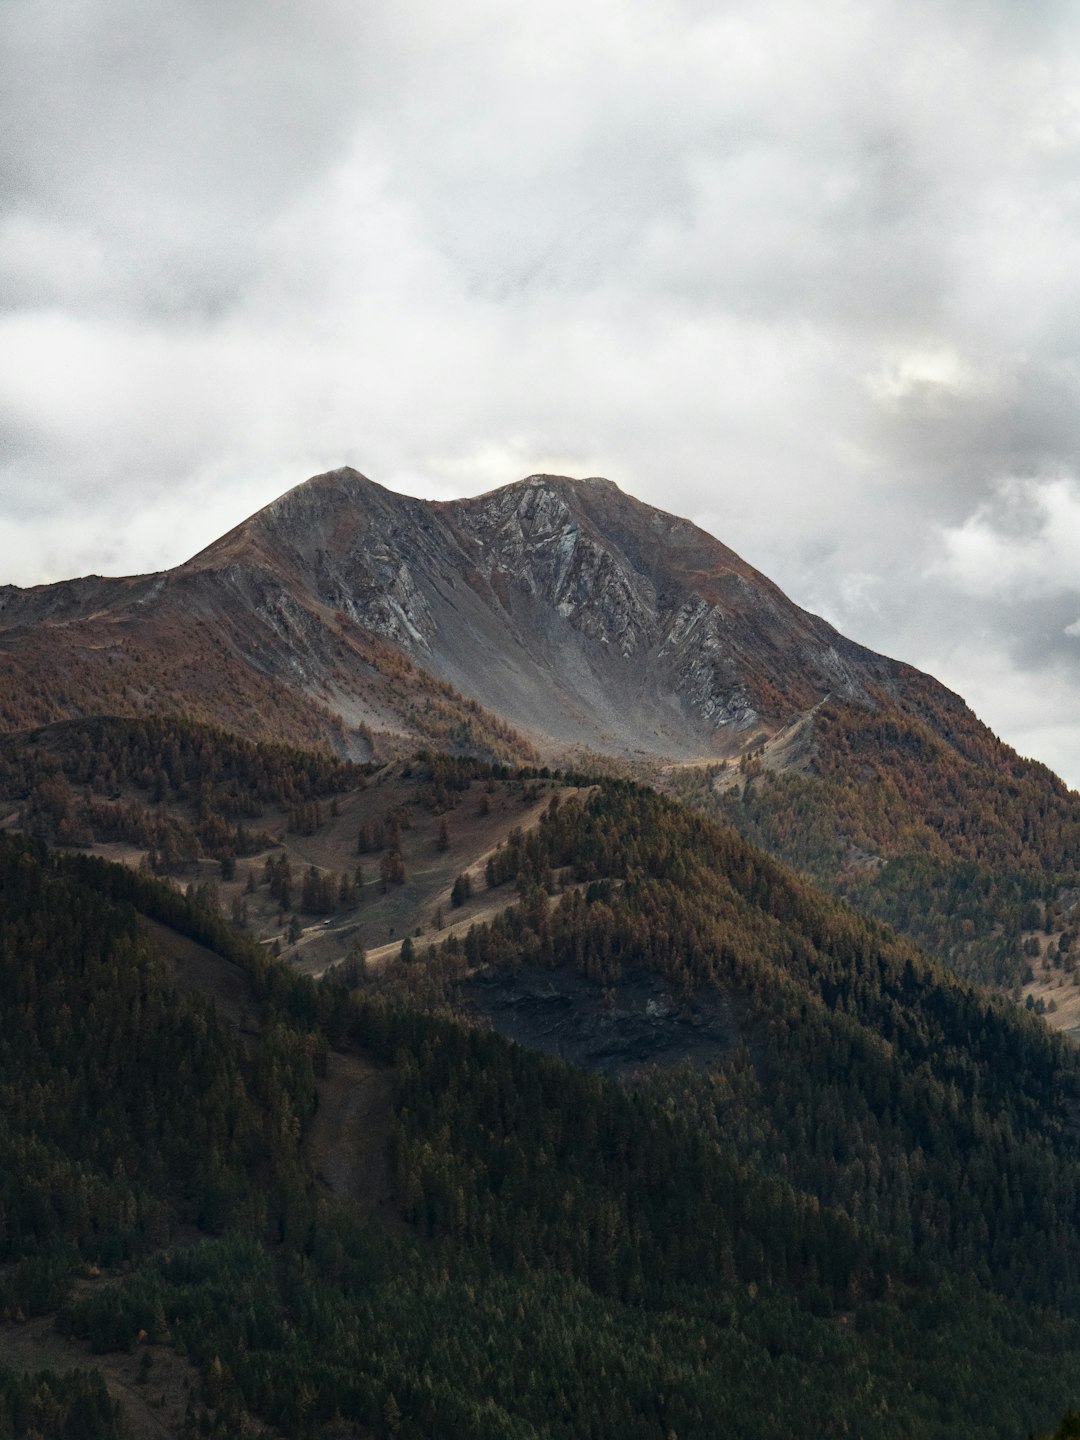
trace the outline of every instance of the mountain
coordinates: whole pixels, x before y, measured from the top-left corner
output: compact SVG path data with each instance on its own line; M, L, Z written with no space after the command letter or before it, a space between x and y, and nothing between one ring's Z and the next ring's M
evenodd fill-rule
M432 503L394 494L348 468L302 483L172 572L124 579L89 578L26 590L0 589L0 643L18 701L8 700L4 717L9 729L109 709L182 709L265 738L323 739L366 759L373 733L514 749L512 736L490 732L497 716L549 754L577 745L609 754L696 757L737 752L760 733L763 738L830 695L864 705L907 694L914 672L858 646L789 601L775 585L698 527L628 497L609 481L536 476L473 499ZM958 702L937 686L939 709Z
M1004 986L1035 985L1034 1005L1067 980L1059 962L1074 933L1070 895L1080 882L1080 802L1051 772L1005 747L956 695L929 676L857 645L788 599L772 582L698 527L626 495L609 481L536 475L470 500L433 502L397 495L347 467L308 479L173 571L119 580L95 576L32 589L0 588L0 727L16 733L57 720L166 713L212 724L253 740L317 746L360 761L400 756L421 744L512 763L617 757L897 927L965 973Z
M347 612L363 608L361 597L329 597L320 581L322 546L334 544L327 521L325 476L301 486L304 513L294 515L293 542L272 528L275 510L289 512L293 491L190 561L168 572L125 578L86 577L49 586L0 588L0 726L13 731L56 720L100 715L183 714L251 738L330 748L353 759L429 743L511 759L532 759L532 745L501 720L439 678L416 667L401 646L386 639L385 607L373 596L372 623L362 627ZM350 518L364 532L362 510Z
M1041 1003L1072 976L1059 961L1073 940L1072 892L1080 882L1080 801L1050 771L1004 746L957 696L929 676L860 647L790 601L772 582L699 527L637 501L606 480L535 476L472 499L435 503L396 495L346 467L302 483L171 572L123 579L87 578L28 589L0 588L0 726L10 731L97 715L181 714L256 740L314 745L360 761L401 755L423 745L503 762L549 762L584 753L626 761L922 943L965 974L1015 987L1034 984Z
M191 562L188 569L218 575L226 570L249 604L266 603L252 588L254 577L276 570L317 602L405 651L416 664L504 717L541 742L588 744L607 753L701 754L736 744L762 722L770 726L833 692L865 700L871 687L898 682L898 668L841 638L830 626L793 606L771 582L698 527L628 497L609 481L536 476L474 499L432 503L396 496L347 469L314 479L271 505Z

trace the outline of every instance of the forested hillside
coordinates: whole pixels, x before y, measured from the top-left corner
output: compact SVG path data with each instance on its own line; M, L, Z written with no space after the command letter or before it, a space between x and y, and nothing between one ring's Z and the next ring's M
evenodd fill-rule
M0 739L0 828L23 831L54 845L88 850L190 887L249 936L286 950L292 962L310 974L364 952L396 951L404 937L466 925L482 910L510 903L511 894L462 900L458 878L473 871L482 879L485 854L512 830L533 825L551 788L573 790L570 779L555 780L544 767L510 767L429 750L390 764L352 764L329 754L240 739L224 731L176 716L65 722Z
M1030 929L1073 930L1071 890L1080 876L1080 799L1043 765L1023 758L1002 744L963 707L957 707L946 728L930 724L914 703L871 709L829 701L814 714L812 737L797 767L772 768L767 750L746 756L741 763L682 770L668 777L677 796L733 826L753 841L913 939L961 973L989 984L1017 987L1026 965L1020 939Z
M185 1424L223 1437L270 1422L287 1434L526 1437L900 1436L1015 1436L1052 1425L1080 1389L1074 1255L1068 1237L1080 1167L1070 1126L1078 1067L1071 1053L1033 1020L977 995L806 887L738 840L634 787L610 784L584 804L563 800L491 870L493 883L519 882L521 907L459 949L402 967L426 986L459 982L462 963L514 964L511 954L580 966L610 988L629 965L659 966L674 997L725 986L738 998L739 1049L709 1077L669 1071L631 1089L375 992L312 985L271 960L209 912L151 878L14 839L0 839L4 1309L11 1316L61 1308L58 1324L96 1350L181 1347L202 1374ZM391 1155L396 1227L332 1197L314 1178L305 1146L329 1058L352 1050L392 1070ZM245 977L250 1018L240 1030L172 977L137 914L196 939ZM136 1266L122 1283L69 1290L80 1267ZM889 1199L903 1148L909 1156L906 1197ZM567 891L552 907L544 885Z
M305 824L308 810L359 785L374 767L352 764L328 753L242 739L228 732L177 716L152 716L136 719L101 717L87 721L62 723L0 739L0 798L17 806L18 827L54 844L86 846L96 841L123 840L156 853L163 869L204 854L217 859L242 857L261 848L258 827L253 825L270 806Z
M736 1031L725 1059L707 1073L653 1076L649 1086L676 1099L681 1114L692 1109L731 1152L752 1160L897 1241L920 1258L963 1267L997 1290L1072 1309L1080 1296L1080 1245L1073 1222L1080 1203L1077 1133L1080 1063L1072 1047L1013 1006L949 977L909 945L825 897L737 837L634 785L608 781L585 803L553 804L539 829L512 846L489 867L493 884L516 879L523 903L460 941L451 940L412 976L408 967L392 981L419 995L433 974L449 1002L472 994L471 977L533 969L554 977L573 969L610 997L613 1027L619 1024L621 986L644 971L660 977L666 1006L691 1008L711 992L727 996Z

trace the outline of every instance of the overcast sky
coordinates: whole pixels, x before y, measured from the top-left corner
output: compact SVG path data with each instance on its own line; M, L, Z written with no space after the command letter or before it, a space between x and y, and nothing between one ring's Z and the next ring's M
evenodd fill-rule
M32 584L82 573L148 571L178 562L305 476L347 462L389 487L438 498L476 493L536 471L606 475L640 498L695 519L852 637L930 670L962 693L1002 736L1080 782L1080 6L1043 0L734 0L362 2L343 0L5 0L0 18L0 582Z

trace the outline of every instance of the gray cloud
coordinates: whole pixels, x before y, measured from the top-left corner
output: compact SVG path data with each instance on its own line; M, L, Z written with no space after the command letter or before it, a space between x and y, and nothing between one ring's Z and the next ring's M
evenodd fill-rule
M0 579L29 584L81 571L150 569L177 562L304 475L347 460L388 485L433 496L474 492L543 468L606 474L642 498L694 517L856 638L935 670L1010 739L1080 780L1080 640L1066 631L1080 616L1071 527L1080 511L1080 198L1080 17L1073 6L953 3L673 3L616 0L513 9L496 0L365 8L334 0L276 5L13 0L0 13L0 348Z

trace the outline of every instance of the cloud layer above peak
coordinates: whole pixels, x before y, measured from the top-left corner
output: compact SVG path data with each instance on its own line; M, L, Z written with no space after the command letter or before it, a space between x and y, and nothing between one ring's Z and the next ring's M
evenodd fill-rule
M538 470L607 475L645 500L691 516L857 638L934 670L1011 740L1079 780L1080 596L1072 562L1080 532L1080 19L1076 6L954 3L632 0L512 8L500 0L360 7L333 0L278 5L11 0L0 15L0 146L5 187L0 216L0 582L35 583L78 572L146 570L177 562L306 474L347 461L391 487L437 496L475 492Z

